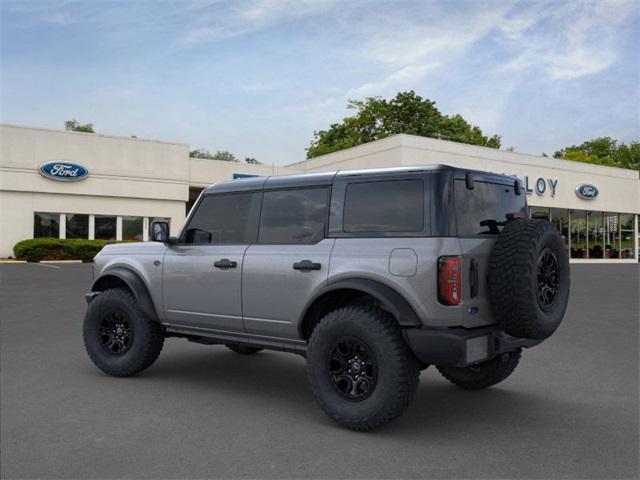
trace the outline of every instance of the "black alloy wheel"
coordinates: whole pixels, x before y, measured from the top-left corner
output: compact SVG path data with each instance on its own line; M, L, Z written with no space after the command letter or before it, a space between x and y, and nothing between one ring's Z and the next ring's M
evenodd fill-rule
M554 303L557 297L558 289L558 261L556 255L552 252L550 248L545 248L541 253L538 260L537 272L538 294L538 302L541 309L546 310Z
M83 324L83 337L86 350L91 360L97 368L107 374L117 377L127 377L137 374L152 365L158 357L164 344L164 328L155 320L150 318L139 308L135 297L130 290L122 288L112 288L101 292L89 303Z
M314 396L324 411L337 423L347 428L358 431L368 431L381 426L400 416L410 404L415 395L419 380L420 366L404 340L400 327L394 317L374 304L361 302L328 312L313 329L306 353L308 375Z
M374 390L377 382L378 372L376 359L367 345L359 339L352 337L342 337L336 341L329 357L329 372L333 386L341 396L351 401L359 402L369 397Z
M101 320L100 327L98 331L99 341L106 352L112 355L123 355L129 350L133 342L133 338L134 332L133 325L123 311L113 309L106 311Z

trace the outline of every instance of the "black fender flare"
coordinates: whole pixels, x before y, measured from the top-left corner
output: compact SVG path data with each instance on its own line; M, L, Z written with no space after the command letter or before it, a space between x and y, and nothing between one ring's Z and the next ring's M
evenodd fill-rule
M137 303L140 308L147 317L153 320L158 320L159 318L148 289L144 282L138 274L128 268L122 267L114 267L103 272L93 283L91 290L93 292L97 292L105 290L104 285L109 285L108 281L109 277L114 277L124 282L134 295Z
M394 289L378 281L364 278L352 278L330 283L318 291L311 301L306 305L299 320L299 325L301 325L311 306L322 296L333 291L346 289L362 291L378 300L386 310L390 312L396 319L399 325L403 327L414 327L421 326L422 323L415 311L405 298Z

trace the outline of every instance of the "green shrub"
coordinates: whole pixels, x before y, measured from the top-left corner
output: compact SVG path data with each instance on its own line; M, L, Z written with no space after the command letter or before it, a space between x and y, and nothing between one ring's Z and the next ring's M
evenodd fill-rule
M81 260L84 262L91 262L94 256L109 242L105 240L68 239L46 238L36 238L21 241L16 244L13 249L15 258L32 262L37 262L43 260Z

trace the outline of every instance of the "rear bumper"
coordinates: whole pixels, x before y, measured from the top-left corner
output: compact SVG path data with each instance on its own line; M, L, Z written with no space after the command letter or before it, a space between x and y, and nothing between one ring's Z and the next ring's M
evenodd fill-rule
M472 329L459 328L441 329L429 329L411 328L403 330L403 334L409 346L418 359L425 364L454 367L463 367L489 360L500 354L522 348L529 348L539 344L543 340L532 340L512 337L495 327L481 327Z

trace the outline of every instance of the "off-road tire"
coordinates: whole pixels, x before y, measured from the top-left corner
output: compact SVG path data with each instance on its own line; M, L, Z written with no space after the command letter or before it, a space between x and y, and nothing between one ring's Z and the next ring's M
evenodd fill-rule
M420 374L419 364L403 339L400 329L392 315L374 306L357 305L341 308L328 313L313 330L307 350L307 372L314 396L324 411L337 423L347 428L358 431L369 431L386 423L401 415L410 404L416 393ZM356 401L350 400L341 395L332 380L329 363L336 344L345 338L354 339L367 347L375 360L377 370L377 381L366 398Z
M491 360L473 366L461 368L449 367L437 367L438 370L447 380L461 388L471 390L483 389L498 384L507 378L515 369L518 364L521 357L521 349L512 352L504 353Z
M226 344L225 346L230 350L236 353L244 355L250 355L254 354L263 350L262 348L245 345L235 344Z
M146 317L137 304L135 297L129 290L121 288L114 288L103 292L92 300L88 306L83 325L83 333L85 348L94 365L106 374L117 377L126 377L134 375L151 366L158 357L163 347L164 341L163 327L158 323ZM101 326L105 317L112 311L117 311L127 319L133 330L132 340L126 351L121 354L115 354L108 351L101 341Z
M499 236L490 255L488 280L490 303L495 317L501 328L508 334L515 337L533 339L546 339L558 328L566 310L569 297L570 275L568 255L561 235L551 223L541 220L519 220L508 221ZM555 278L555 285L553 298L547 305L540 299L541 285L547 285L547 278ZM550 269L545 269L545 258L550 258L555 265L555 276L545 274Z

